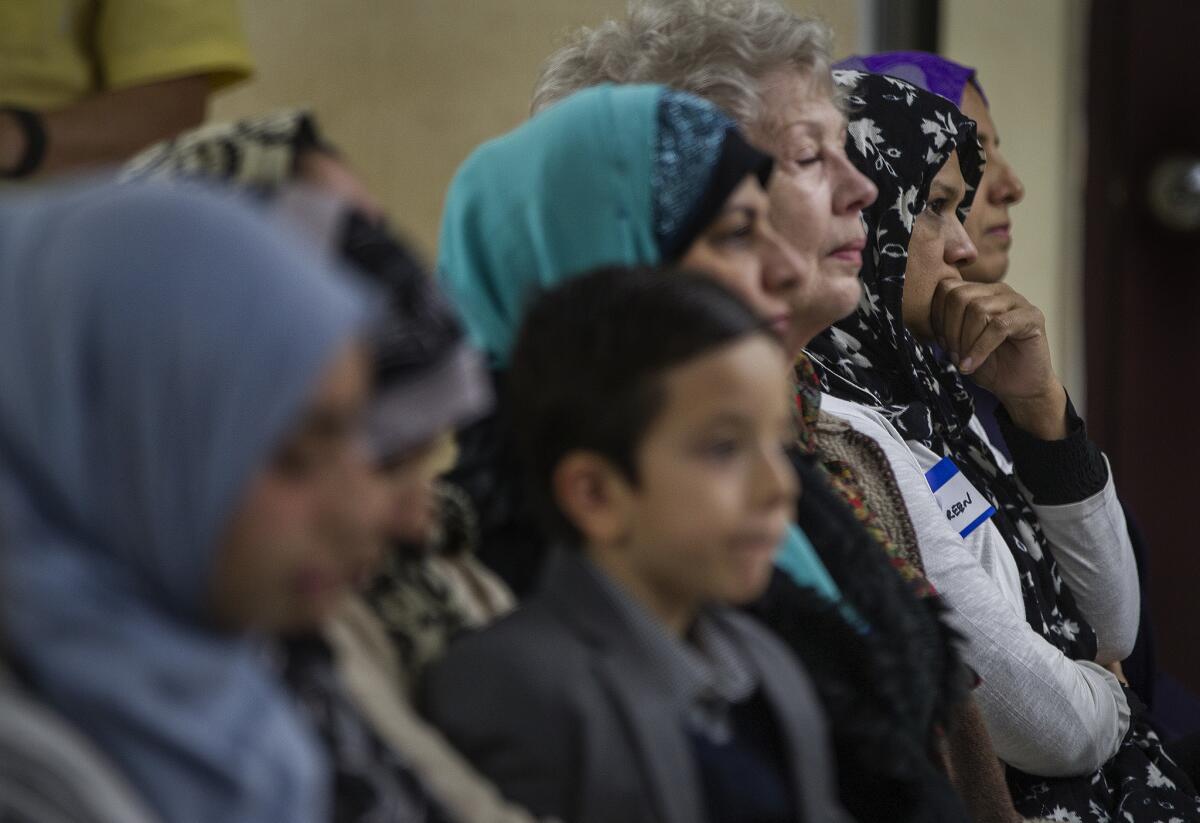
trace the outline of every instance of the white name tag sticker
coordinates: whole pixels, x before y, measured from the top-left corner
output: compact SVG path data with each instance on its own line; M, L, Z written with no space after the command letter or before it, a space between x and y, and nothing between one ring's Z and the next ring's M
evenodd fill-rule
M976 490L951 459L944 458L926 473L927 480L939 505L945 513L948 521L964 539L995 513L995 509L985 497Z

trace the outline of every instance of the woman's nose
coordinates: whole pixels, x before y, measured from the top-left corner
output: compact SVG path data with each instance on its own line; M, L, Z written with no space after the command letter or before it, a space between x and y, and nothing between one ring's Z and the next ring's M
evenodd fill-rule
M835 179L834 205L836 213L841 214L862 211L874 203L878 195L878 190L874 183L857 169L844 154L837 158L834 170Z
M791 291L798 286L810 270L810 265L794 247L765 219L762 224L761 261L763 276L763 285L768 294L775 295Z
M961 269L974 263L978 256L977 248L971 240L964 226L955 219L953 233L947 242L945 260L949 264Z
M996 204L1015 205L1021 202L1025 196L1025 189L1022 182L1011 165L1001 158L999 162L998 174L989 194L989 199Z

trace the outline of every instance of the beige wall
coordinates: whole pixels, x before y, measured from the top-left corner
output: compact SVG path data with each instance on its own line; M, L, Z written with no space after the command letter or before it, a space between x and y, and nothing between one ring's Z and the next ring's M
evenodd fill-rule
M435 252L438 221L445 189L457 165L476 144L519 123L526 115L529 93L540 63L570 29L622 13L625 0L242 0L245 23L258 66L256 79L218 97L211 114L221 120L285 105L307 104L314 107L330 135L427 255ZM1082 188L1082 36L1087 0L942 0L942 52L979 68L1008 156L1025 180L1028 198L1014 213L1014 247L1010 281L1045 310L1056 364L1078 401L1083 399L1078 205ZM861 0L793 0L795 6L821 15L835 28L837 55L859 50L860 12L872 4Z
M255 80L222 95L215 102L211 116L222 120L286 105L308 104L314 107L330 138L340 146L394 216L428 254L434 253L443 195L454 170L476 144L518 124L527 114L529 94L539 66L569 29L623 13L625 0L242 0L245 24L258 67ZM849 52L856 42L857 0L821 0L797 5L823 14L838 32L838 49Z
M1078 405L1084 400L1081 268L1081 209L1083 186L1084 83L1083 79L1086 0L942 0L942 53L978 69L1006 155L1026 184L1026 200L1012 211L1014 236L1009 282L1044 310L1056 366Z

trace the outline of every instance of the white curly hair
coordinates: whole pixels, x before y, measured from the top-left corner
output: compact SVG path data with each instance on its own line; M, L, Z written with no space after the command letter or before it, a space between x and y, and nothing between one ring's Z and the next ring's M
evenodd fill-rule
M810 77L832 96L837 96L830 77L832 33L824 22L798 14L775 0L630 0L625 18L579 29L543 63L534 89L531 107L532 114L583 88L603 83L659 83L702 96L723 108L747 129L761 124L763 116L762 81L781 70L793 69Z

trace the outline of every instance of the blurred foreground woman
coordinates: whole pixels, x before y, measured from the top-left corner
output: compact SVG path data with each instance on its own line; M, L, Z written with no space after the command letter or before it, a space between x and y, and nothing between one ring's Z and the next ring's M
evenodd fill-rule
M281 237L255 212L226 197L145 187L80 186L0 203L0 516L5 544L3 622L12 662L29 686L104 752L161 818L173 821L318 821L327 818L327 770L313 736L266 665L255 635L319 621L344 589L337 556L341 520L366 468L356 449L357 423L367 392L367 363L355 340L365 309L349 287Z

